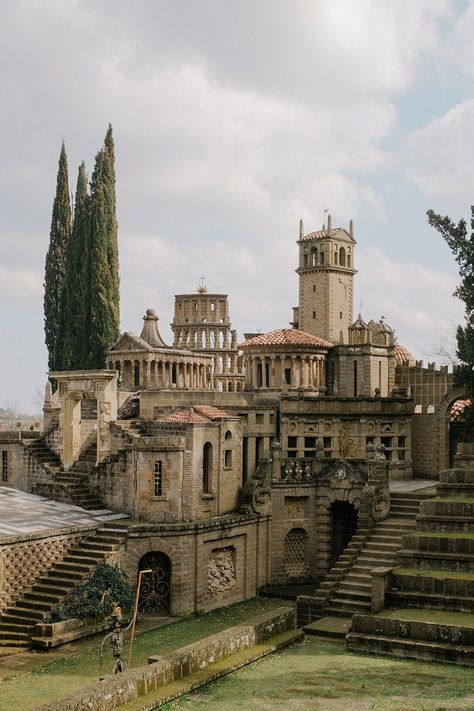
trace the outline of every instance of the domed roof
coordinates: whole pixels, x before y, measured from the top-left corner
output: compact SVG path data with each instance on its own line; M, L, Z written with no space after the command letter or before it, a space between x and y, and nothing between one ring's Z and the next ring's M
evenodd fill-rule
M271 346L296 346L322 348L328 349L333 347L333 343L312 335L306 332L295 329L278 329L265 334L261 334L248 339L239 346L243 349L250 347Z
M416 361L412 354L402 345L396 343L394 350L396 361L399 364L407 364L411 367L414 367L416 365Z

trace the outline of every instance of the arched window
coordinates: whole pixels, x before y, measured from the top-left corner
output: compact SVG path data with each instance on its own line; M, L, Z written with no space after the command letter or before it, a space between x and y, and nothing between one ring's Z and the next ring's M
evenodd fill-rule
M227 430L225 434L225 439L226 441L230 441L232 438L232 432L229 430Z
M311 266L316 266L318 263L318 251L316 248L312 248L311 251L310 256L311 254Z
M203 489L203 493L211 493L212 472L212 468L213 450L211 442L205 442L203 449L203 468L202 473Z
M339 254L339 265L342 266L346 266L346 252L344 248L345 247L340 247Z

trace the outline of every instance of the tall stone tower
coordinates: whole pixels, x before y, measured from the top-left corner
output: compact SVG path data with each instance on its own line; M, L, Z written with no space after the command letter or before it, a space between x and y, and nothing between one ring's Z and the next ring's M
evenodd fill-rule
M304 234L303 221L300 221L300 235L297 243L299 247L299 265L296 271L299 276L299 306L295 308L293 325L301 330L335 343L348 343L348 331L353 319L353 278L356 271L354 267L354 253L356 241L353 236L353 223L351 219L348 231L341 227L333 228L329 214L327 224L319 231Z
M174 336L173 347L178 348L183 348L195 351L203 351L213 356L214 360L214 378L216 390L224 391L235 391L243 389L245 378L243 371L243 359L238 353L236 331L231 328L228 305L228 297L224 294L209 293L203 282L198 288L196 293L175 295L174 317L171 326Z

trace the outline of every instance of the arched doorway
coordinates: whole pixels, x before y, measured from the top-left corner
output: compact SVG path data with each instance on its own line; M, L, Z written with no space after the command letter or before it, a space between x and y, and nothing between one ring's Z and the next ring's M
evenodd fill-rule
M142 578L138 607L142 613L159 616L170 614L171 592L171 563L169 557L164 553L157 551L152 551L143 555L138 564L138 570L151 569L152 573L144 574Z
M346 501L334 501L331 506L331 567L334 565L356 532L358 516L354 505Z

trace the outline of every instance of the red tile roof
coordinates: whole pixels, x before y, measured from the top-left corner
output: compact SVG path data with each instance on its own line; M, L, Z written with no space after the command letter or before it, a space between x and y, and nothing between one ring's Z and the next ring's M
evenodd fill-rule
M201 414L210 419L218 419L232 417L229 413L221 409L214 406L204 405L195 405L194 410Z
M320 239L332 236L338 232L343 231L345 232L344 228L336 227L336 228L317 230L319 231L314 231L305 235L298 240L301 242L307 241L315 239Z
M411 367L414 367L416 365L416 361L411 353L403 346L397 343L394 350L395 352L395 356L397 363L402 364L407 364Z
M239 347L243 349L255 346L298 346L324 348L328 349L333 347L333 343L300 330L294 329L278 329L271 332L253 337L242 343Z
M459 421L462 417L465 408L471 404L469 398L464 400L458 400L454 402L449 411L449 417L451 421Z
M204 424L209 423L209 421L230 417L230 414L216 407L204 405L197 405L190 408L179 410L160 419L160 421L165 422L187 424Z

